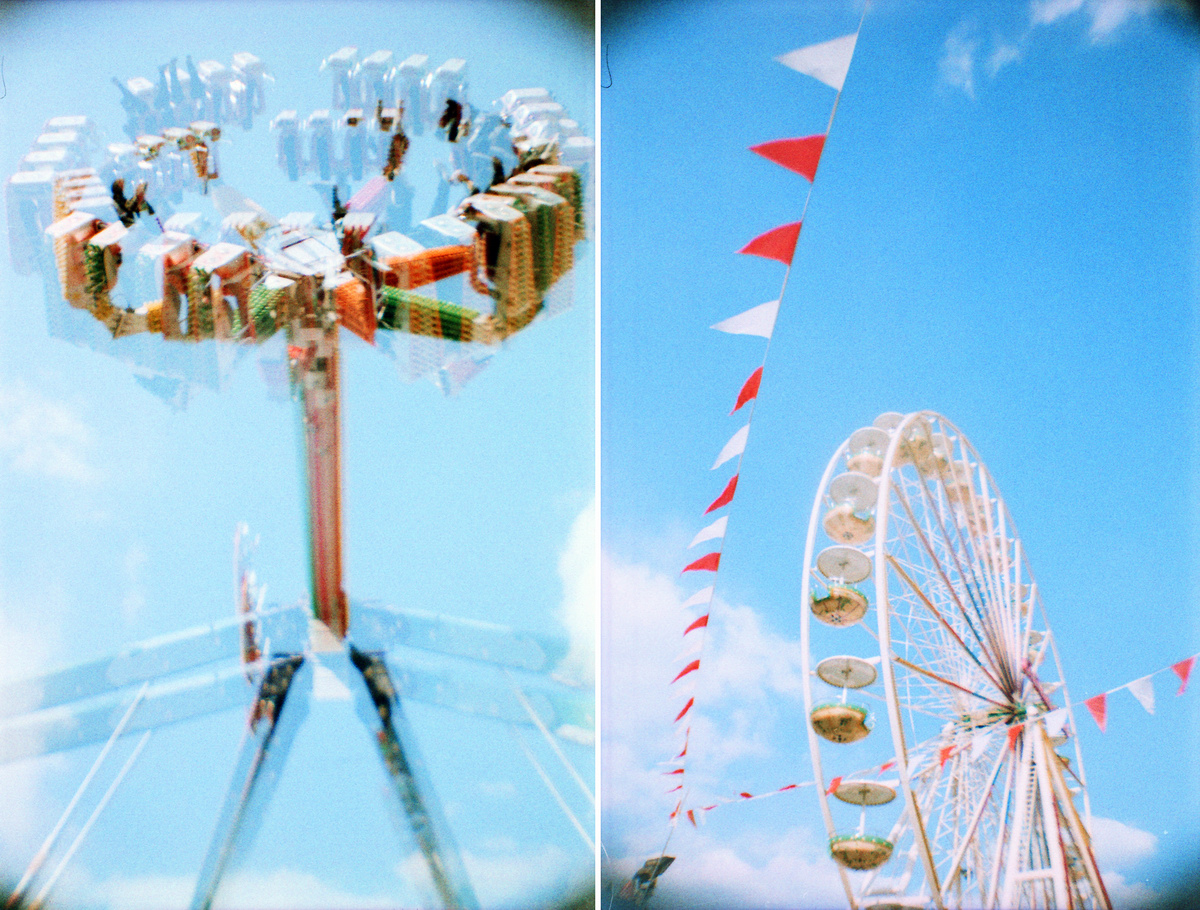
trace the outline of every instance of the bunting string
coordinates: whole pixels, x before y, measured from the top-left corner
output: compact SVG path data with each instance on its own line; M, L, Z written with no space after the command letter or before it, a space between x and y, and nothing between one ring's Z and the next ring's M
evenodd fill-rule
M685 781L691 725L690 712L694 709L697 680L704 658L704 646L714 598L715 582L725 544L728 524L746 450L777 315L787 287L795 251L811 196L817 170L836 111L862 22L861 18L857 30L851 35L796 50L775 59L784 65L834 88L836 92L825 134L763 142L749 150L803 177L809 182L799 221L778 226L751 240L738 252L782 262L785 269L778 297L715 324L711 328L729 334L763 337L766 341L761 363L745 381L736 398L731 415L749 405L744 426L737 430L717 455L712 470L734 460L734 471L724 488L703 513L725 512L697 533L688 548L715 540L716 549L689 562L680 573L712 572L715 581L687 599L684 607L698 606L702 612L697 616L688 615L684 632L685 648L679 659L693 658L680 668L669 685L679 688L683 702L673 722L680 730L683 747L672 761L669 792L683 792L670 815L671 829L675 827L686 799ZM699 809L688 809L685 815L694 826ZM742 794L738 799L755 799L754 795ZM798 784L783 788L779 793L796 788Z
M1107 697L1127 688L1147 712L1153 715L1155 706L1152 678L1171 670L1180 681L1175 697L1183 695L1187 688L1192 670L1200 654L1198 653L1146 675L1085 699L1084 704L1102 732L1106 732L1107 712ZM678 805L672 820L682 813L694 827L703 822L707 813L723 806L768 798L817 785L817 781L802 781L757 794L742 790L734 796L712 798L710 804L683 810ZM1051 736L1065 732L1069 709L1062 707L1006 727L1007 749L1014 749L1020 734L1030 723L1043 722ZM878 777L897 766L894 757L880 764L832 778L825 790L826 795L832 795L844 780L860 780L871 776ZM957 754L970 751L972 759L987 746L978 737L969 743L937 746L936 759L940 768ZM917 766L933 759L933 754L925 755L918 752L911 757L910 765ZM679 767L663 773L676 779L683 777L684 769ZM676 759L686 756L686 742L684 749Z

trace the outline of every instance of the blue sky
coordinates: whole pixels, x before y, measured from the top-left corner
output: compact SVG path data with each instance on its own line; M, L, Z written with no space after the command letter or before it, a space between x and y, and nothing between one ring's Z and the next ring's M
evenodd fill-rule
M232 535L243 520L262 538L255 562L269 602L298 601L308 588L298 430L292 405L271 401L253 350L240 352L219 390L197 389L185 410L175 410L140 386L127 363L48 336L41 280L14 274L6 250L0 265L0 624L6 679L102 656L130 643L232 615ZM430 381L404 382L395 363L353 338L343 341L346 588L355 597L573 637L582 648L572 673L591 668L594 524L594 258L590 241L577 247L572 309L512 339L456 397L445 397ZM239 50L259 55L275 79L253 131L229 127L221 150L222 177L274 213L328 210L326 199L278 171L268 120L282 108L307 113L330 104L330 83L317 65L341 46L428 54L433 66L456 55L468 60L471 101L484 108L509 89L543 85L594 136L593 34L575 19L541 3L200 4L9 4L0 10L0 38L7 97L0 101L0 168L7 178L50 116L86 113L111 141L122 141L123 112L110 78L148 77L174 56L228 61ZM228 906L390 906L428 901L409 843L394 833L383 775L369 734L345 703L316 703L299 734L259 838L223 901ZM155 737L61 882L60 907L186 905L230 772L245 718L235 710L165 730ZM484 906L507 906L560 893L591 873L593 859L503 726L414 704L410 719ZM18 876L99 751L97 747L1 768L0 870ZM419 216L426 217L435 192L434 144L417 142L410 156ZM565 743L571 761L590 779L594 752Z
M938 410L963 430L985 460L1018 524L1076 702L1195 654L1194 337L1198 47L1195 34L1148 5L1121 2L917 3L879 0L868 11L814 188L774 336L732 510L697 694L688 764L695 804L811 779L801 699L798 610L804 533L821 471L841 441L884 411ZM778 295L783 266L733 252L771 227L800 219L805 180L746 151L751 144L824 132L835 92L774 62L779 54L855 31L860 2L670 3L609 8L603 27L613 85L603 90L602 545L604 847L623 875L663 847L672 803L658 764L675 755L668 681L681 666L682 601L707 582L678 574L703 548L686 549L731 470L708 468L744 418L727 416L740 385L762 359L763 340L715 333L708 326ZM1081 711L1077 718L1105 880L1122 906L1165 890L1194 855L1197 839L1196 694L1174 699L1174 676L1157 676L1158 709L1151 718L1126 691L1111 696L1106 735ZM679 860L662 881L658 898L725 906L821 907L842 904L811 790L713 811L705 828L680 828L670 843Z

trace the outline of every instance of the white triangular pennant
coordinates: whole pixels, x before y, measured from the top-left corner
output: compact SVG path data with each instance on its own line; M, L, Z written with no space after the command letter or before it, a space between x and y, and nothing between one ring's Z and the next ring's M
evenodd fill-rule
M1047 734L1051 737L1056 737L1063 733L1068 717L1068 710L1064 707L1047 713L1044 718L1045 729Z
M800 73L811 76L839 91L843 88L857 40L857 33L802 48L775 58L780 63Z
M710 585L698 591L681 605L685 608L700 605L708 605L712 597L714 586Z
M712 467L715 469L735 456L740 455L744 452L748 437L749 423L734 434L722 449Z
M692 634L685 639L685 646L674 658L675 661L682 661L697 654L701 653L703 646L703 635Z
M710 540L724 538L728 516L726 515L718 519L700 531L688 546L689 549L703 542ZM691 605L690 602L684 606Z
M984 755L990 744L992 738L990 734L974 736L971 741L970 758L973 763Z
M1149 714L1154 714L1155 709L1153 684L1151 675L1129 682L1127 686L1129 690Z
M714 329L731 334L753 335L767 338L771 337L779 306L779 300L774 300L754 307L735 316L710 326Z

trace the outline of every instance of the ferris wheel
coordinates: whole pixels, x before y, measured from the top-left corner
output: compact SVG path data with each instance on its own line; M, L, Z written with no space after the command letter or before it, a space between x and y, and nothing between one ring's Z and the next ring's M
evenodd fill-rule
M824 472L813 506L805 550L801 616L805 706L811 759L831 854L853 910L1111 908L1091 847L1085 777L1061 663L1021 541L992 477L967 438L945 418L932 412L884 414L840 445Z

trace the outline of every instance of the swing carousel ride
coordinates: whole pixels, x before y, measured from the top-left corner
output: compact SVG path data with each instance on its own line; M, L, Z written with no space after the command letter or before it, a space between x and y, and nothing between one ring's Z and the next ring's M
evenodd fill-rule
M568 647L555 636L398 607L350 601L343 586L340 334L343 329L396 357L407 377L431 376L448 392L457 391L508 338L569 305L574 248L586 234L585 200L592 143L545 88L513 89L484 111L469 103L466 61L454 58L435 68L419 53L396 65L389 50L365 56L348 46L321 63L333 82L332 106L303 118L290 109L272 119L278 164L290 182L306 177L331 209L328 220L306 211L276 217L227 184L219 161L224 129L236 123L248 130L265 108L266 68L250 53L235 54L230 67L210 60L163 65L158 80L116 78L130 142L107 144L86 116L52 117L6 186L13 267L43 276L51 335L106 351L132 365L145 386L178 406L194 385L218 386L234 351L284 337L287 359L274 365L297 405L306 479L310 599L308 605L267 606L249 560L253 546L244 526L235 535L236 614L223 622L128 647L117 655L0 688L0 761L11 762L97 743L105 744L78 792L19 883L14 898L34 895L40 905L155 728L240 705L248 712L242 747L190 902L194 908L212 907L223 877L250 844L305 710L314 672L332 670L354 691L359 715L371 730L392 789L442 906L476 907L476 895L419 753L403 707L409 699L540 731L593 812L591 790L556 741L592 742L594 698L590 689L553 675ZM449 169L440 163L439 213L413 225L410 138L426 133L449 152ZM116 740L138 733L142 738L76 840L65 852L57 843L67 822ZM529 749L524 751L590 849L591 838ZM489 685L457 672L463 662L492 669ZM52 874L44 867L55 854L65 854Z

